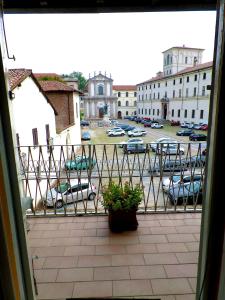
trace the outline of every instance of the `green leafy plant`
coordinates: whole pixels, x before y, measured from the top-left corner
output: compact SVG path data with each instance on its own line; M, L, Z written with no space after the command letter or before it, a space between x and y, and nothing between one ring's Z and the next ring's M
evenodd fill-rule
M143 188L139 185L138 184L134 186L130 185L127 181L123 186L112 181L113 182L110 182L108 186L104 186L102 191L103 197L102 204L106 209L115 211L119 210L123 210L128 211L132 209L137 209L143 198Z

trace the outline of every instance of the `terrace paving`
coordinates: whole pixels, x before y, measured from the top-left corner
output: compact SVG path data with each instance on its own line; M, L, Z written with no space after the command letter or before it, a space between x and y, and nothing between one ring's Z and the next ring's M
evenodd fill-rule
M201 218L201 213L172 213L170 214L158 214L138 215L139 226L137 231L118 233L111 233L108 228L107 216L57 217L28 218L30 229L28 236L28 248L31 256L37 255L39 259L34 259L34 266L38 289L37 299L45 299L88 298L103 298L119 297L170 300L188 300L195 299L200 226Z

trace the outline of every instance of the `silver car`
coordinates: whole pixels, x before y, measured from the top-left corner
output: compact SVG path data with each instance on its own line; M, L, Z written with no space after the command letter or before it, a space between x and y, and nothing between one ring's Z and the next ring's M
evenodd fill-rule
M86 179L82 179L78 181L78 179L72 179L68 182L63 182L47 191L47 196L45 200L44 198L44 203L48 206L53 206L56 208L60 208L67 204L71 203L85 199L92 200L94 200L96 195L96 187L92 184Z
M202 180L202 176L200 174L192 175L187 175L181 176L180 174L178 175L173 175L169 177L164 178L162 182L162 187L165 192L167 192L170 188L174 188L179 186L184 185L184 186L191 183L191 182L200 181Z
M154 141L150 143L150 147L153 152L156 152L156 149L160 147L161 144L167 145L169 143L178 143L177 141L171 138L162 137L164 138L160 138L155 141Z
M160 146L156 151L157 154L168 155L183 155L185 152L183 147L179 147L181 146L178 144L163 144L161 148Z

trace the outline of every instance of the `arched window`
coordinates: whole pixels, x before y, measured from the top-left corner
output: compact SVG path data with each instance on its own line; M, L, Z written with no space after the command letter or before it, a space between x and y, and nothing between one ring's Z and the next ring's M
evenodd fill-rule
M129 101L126 101L126 106L129 106Z
M98 95L104 95L104 90L103 85L98 85Z
M118 106L121 106L121 101L118 101Z

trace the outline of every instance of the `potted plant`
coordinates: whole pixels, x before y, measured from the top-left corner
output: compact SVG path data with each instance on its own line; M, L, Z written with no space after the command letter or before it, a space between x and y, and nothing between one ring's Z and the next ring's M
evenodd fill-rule
M118 184L112 181L110 181L108 186L104 186L102 191L103 197L102 204L104 208L108 210L109 216L108 221L109 219L109 226L112 232L121 232L127 230L136 230L138 225L136 214L138 207L143 198L143 188L139 185L133 186L127 182L122 186L122 184Z

